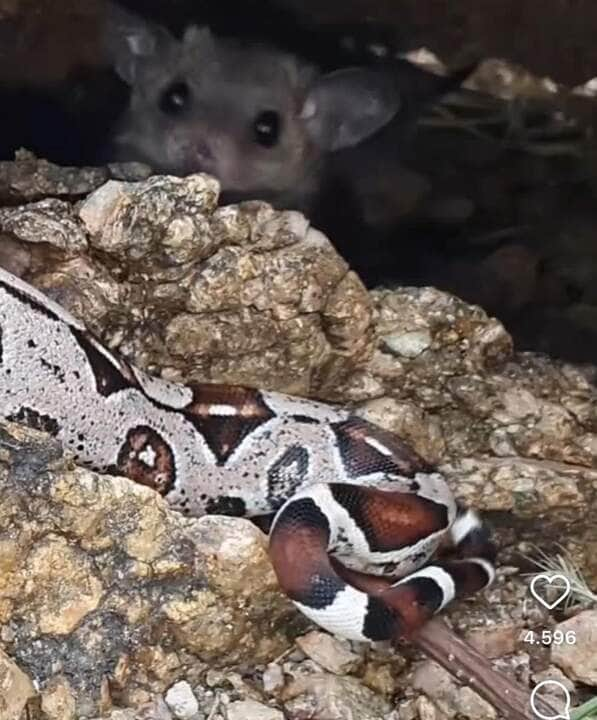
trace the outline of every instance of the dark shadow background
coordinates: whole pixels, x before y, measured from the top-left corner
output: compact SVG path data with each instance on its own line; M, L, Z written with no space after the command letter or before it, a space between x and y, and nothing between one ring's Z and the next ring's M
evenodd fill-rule
M403 154L405 167L441 193L447 190L470 200L474 211L462 222L434 224L409 211L388 237L372 239L353 217L329 217L330 202L315 219L370 286L382 284L432 284L454 292L502 318L521 349L532 349L580 362L597 363L597 205L595 196L597 157L595 150L596 100L571 96L569 89L597 75L597 4L592 0L252 0L242 2L203 0L123 0L123 4L180 32L189 22L206 23L222 34L248 35L305 55L328 69L360 61L360 47L378 41L403 51L424 46L435 51L448 66L458 66L465 58L504 58L563 84L561 91L545 100L523 91L512 100L489 101L472 110L448 104L443 113L430 112ZM9 160L21 145L61 165L100 163L103 141L126 102L128 90L114 75L102 55L97 31L103 7L99 0L0 0L0 159ZM339 40L347 33L358 39L357 52L346 55ZM408 196L407 178L397 189L397 196ZM492 78L480 78L480 86L492 91Z

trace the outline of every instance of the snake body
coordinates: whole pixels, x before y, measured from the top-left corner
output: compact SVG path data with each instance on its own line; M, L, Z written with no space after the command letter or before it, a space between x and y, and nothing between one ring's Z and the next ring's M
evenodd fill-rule
M486 531L474 511L459 509L443 477L397 437L341 408L282 394L223 384L180 385L147 375L104 347L78 319L24 281L0 269L0 412L4 418L44 430L59 439L78 463L104 473L122 475L157 490L177 511L196 516L211 513L251 516L274 514L270 535L270 554L280 585L302 612L327 630L355 640L380 640L411 633L452 599L484 588L493 579L493 550ZM453 555L434 561L438 548L449 542L453 548Z

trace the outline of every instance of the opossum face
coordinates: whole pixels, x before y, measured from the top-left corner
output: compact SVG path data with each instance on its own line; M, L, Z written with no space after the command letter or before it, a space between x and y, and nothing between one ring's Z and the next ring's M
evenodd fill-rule
M295 57L270 48L215 38L207 28L190 27L179 42L162 29L120 12L118 23L113 23L109 43L118 73L131 85L131 99L116 141L121 159L144 160L157 170L182 175L203 170L219 178L223 190L247 197L261 197L275 201L277 196L301 196L311 191L326 152L356 144L388 122L398 109L400 97L388 78L370 70L354 68L325 75Z

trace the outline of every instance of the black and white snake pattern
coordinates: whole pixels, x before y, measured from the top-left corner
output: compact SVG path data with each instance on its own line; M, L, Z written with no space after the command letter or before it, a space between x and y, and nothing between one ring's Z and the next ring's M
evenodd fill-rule
M493 580L493 548L475 512L459 509L443 477L396 436L342 409L304 399L239 386L211 384L180 385L149 376L106 349L82 323L29 284L0 269L0 411L5 418L43 430L58 438L78 463L104 473L123 475L158 491L175 509L196 517L208 513L254 516L275 514L270 531L270 554L281 588L309 618L331 632L356 640L383 640L411 633L454 598L480 590ZM439 547L452 549L434 560Z

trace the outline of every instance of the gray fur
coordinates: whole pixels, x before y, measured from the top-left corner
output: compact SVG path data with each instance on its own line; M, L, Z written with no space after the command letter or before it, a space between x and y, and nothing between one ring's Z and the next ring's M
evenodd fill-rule
M390 75L371 68L352 68L324 74L299 58L265 46L214 37L208 28L189 27L180 41L164 29L113 6L106 23L106 46L117 73L131 86L131 100L115 139L120 159L145 161L157 171L182 175L203 170L219 178L223 191L238 197L261 198L283 206L305 209L318 186L327 153L356 145L388 123L401 107L400 91ZM253 126L260 112L276 111L281 119L279 143L267 148L255 140ZM179 111L165 112L160 104L165 92L176 83L185 83L189 99Z

